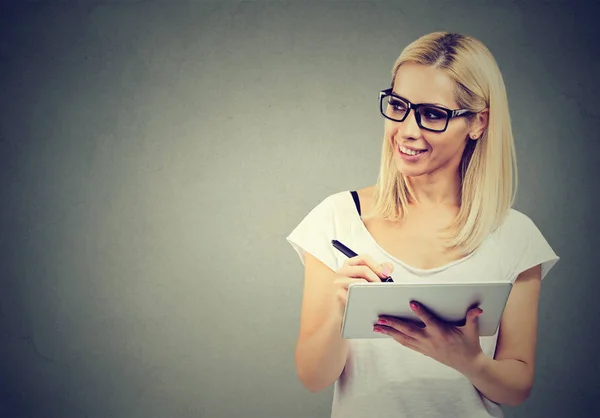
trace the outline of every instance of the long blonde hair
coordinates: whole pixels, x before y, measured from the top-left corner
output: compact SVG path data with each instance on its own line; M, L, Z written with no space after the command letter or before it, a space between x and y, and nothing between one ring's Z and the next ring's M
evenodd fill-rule
M393 87L399 67L406 63L413 63L435 67L445 72L456 84L455 95L459 108L466 108L477 112L489 108L488 124L479 140L468 140L459 168L461 181L460 208L455 220L443 231L447 247L453 248L457 247L467 254L475 250L489 234L499 226L513 204L517 189L517 167L514 143L504 81L495 59L485 45L472 37L448 32L435 32L421 37L406 47L393 65L391 86ZM390 141L384 136L380 171L375 189L373 211L388 220L402 220L413 197L403 175L398 172L394 160L394 151Z

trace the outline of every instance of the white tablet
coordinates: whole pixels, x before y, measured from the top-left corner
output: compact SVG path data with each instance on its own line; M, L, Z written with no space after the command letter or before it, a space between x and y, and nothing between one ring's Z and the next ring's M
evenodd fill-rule
M478 318L480 336L489 336L494 335L497 329L513 284L507 281L479 283L425 284L382 283L354 283L349 286L348 297L342 325L342 337L346 339L391 338L387 335L374 332L373 327L380 315L384 315L417 321L422 327L422 322L410 308L409 304L412 300L419 302L440 318L459 326L464 325L466 313L470 307L480 307L484 311Z

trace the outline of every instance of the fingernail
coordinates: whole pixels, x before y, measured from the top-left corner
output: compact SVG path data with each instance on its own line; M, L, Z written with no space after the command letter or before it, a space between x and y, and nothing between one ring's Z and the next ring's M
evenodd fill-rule
M387 320L383 319L379 319L378 322L380 324L387 324L388 322Z
M391 268L389 266L385 265L382 268L382 275L383 273L386 277L390 275L391 273Z
M411 301L410 306L413 311L417 311L418 310L418 306L414 303L413 304Z

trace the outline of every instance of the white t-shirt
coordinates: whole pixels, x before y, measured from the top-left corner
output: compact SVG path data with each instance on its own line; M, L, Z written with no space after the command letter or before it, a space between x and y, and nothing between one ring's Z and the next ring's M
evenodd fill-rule
M542 279L559 259L530 218L512 208L504 223L484 241L478 249L466 257L437 268L425 270L414 268L389 254L379 246L364 225L349 190L328 196L310 212L290 234L287 239L299 255L304 265L304 256L307 251L335 271L348 259L331 245L331 240L337 239L359 254L367 254L380 262L388 261L394 264L393 278L395 282L405 283L462 282L477 278L483 282L505 280L513 283L521 272L541 263ZM336 418L460 417L465 418L503 417L500 406L486 398L459 372L432 359L403 346L390 338L349 340L350 349L344 371L335 383L331 417ZM498 333L493 336L480 338L482 349L487 356L494 357Z

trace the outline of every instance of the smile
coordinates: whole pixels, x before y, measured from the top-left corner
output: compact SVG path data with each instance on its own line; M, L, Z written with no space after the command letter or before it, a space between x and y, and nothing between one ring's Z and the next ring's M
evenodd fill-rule
M406 148L402 146L399 146L399 151L403 154L411 156L415 156L423 153L427 151L428 150L419 150L417 151Z

